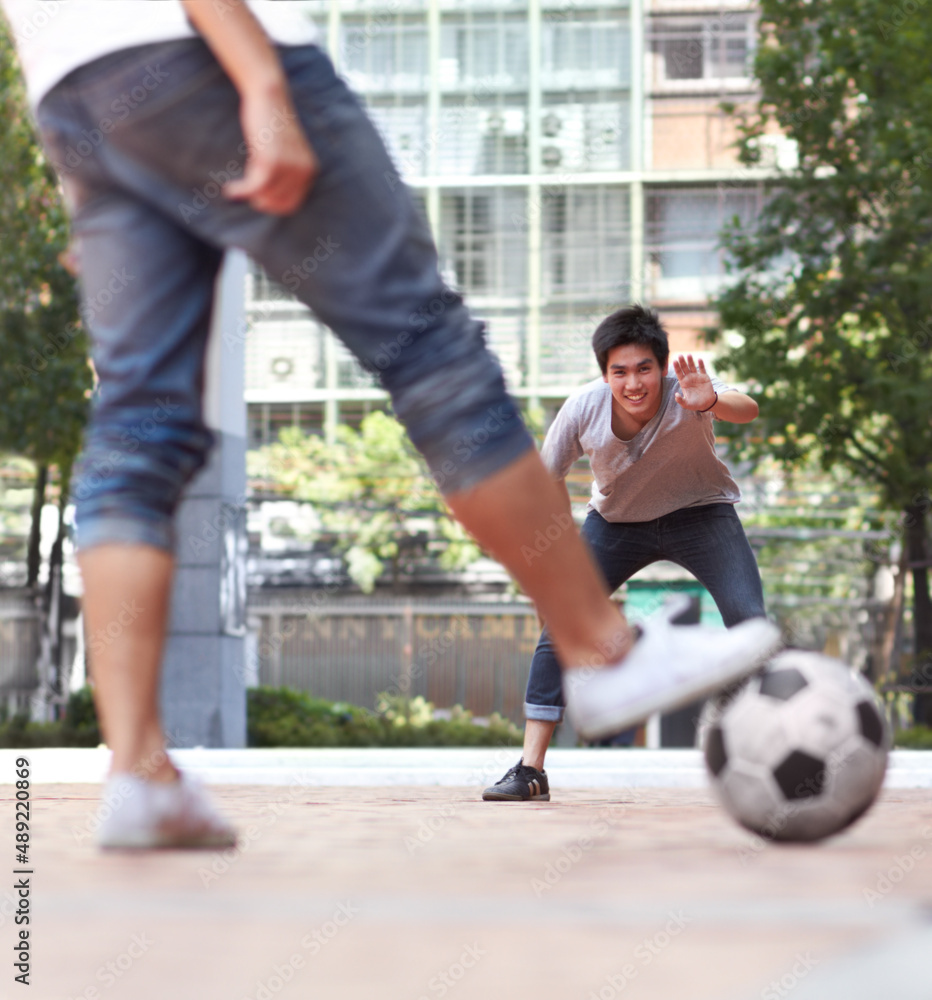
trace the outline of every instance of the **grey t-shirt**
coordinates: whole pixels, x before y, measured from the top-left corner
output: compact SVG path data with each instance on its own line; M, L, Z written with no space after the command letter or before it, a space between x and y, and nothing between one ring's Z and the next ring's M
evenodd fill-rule
M715 454L712 414L685 410L674 398L679 386L676 378L668 375L662 379L662 398L657 413L630 441L619 440L612 431L612 396L610 387L601 377L583 386L567 399L546 436L541 457L554 478L564 478L577 458L588 454L594 479L589 506L610 522L645 522L680 509L722 502L737 503L741 494L725 465ZM713 376L712 383L719 395L734 389Z

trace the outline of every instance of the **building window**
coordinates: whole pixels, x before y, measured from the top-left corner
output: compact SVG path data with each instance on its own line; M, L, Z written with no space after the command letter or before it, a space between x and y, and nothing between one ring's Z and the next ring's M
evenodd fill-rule
M714 15L665 15L652 18L650 32L654 88L661 91L678 90L692 91L724 86L747 89L751 84L750 76L755 44L755 17L751 13L724 10Z
M598 376L599 371L591 346L591 339L595 328L605 316L630 300L626 290L607 294L602 298L589 301L567 300L563 302L553 301L543 306L540 316L540 385L564 393L588 380Z
M547 94L543 110L541 125L541 155L543 171L560 174L595 171L629 169L630 103L626 95L608 99L576 100L571 94Z
M376 92L424 91L429 85L428 46L427 28L423 18L384 14L367 18L351 17L343 18L340 46L341 68L351 86L359 91Z
M528 169L527 142L527 113L524 99L502 97L494 102L487 99L467 99L445 97L442 106L436 140L438 172L446 176L470 176L494 174L525 174Z
M248 438L248 448L255 449L277 441L279 432L286 427L296 427L306 434L321 434L323 427L323 404L313 403L274 405L266 403L250 403L247 408Z
M324 379L323 339L325 329L305 311L303 315L290 319L253 319L245 347L246 391L255 398L255 393L269 393L269 401L296 398L323 387Z
M490 296L506 299L524 298L526 286L527 260L527 194L524 188L484 188L445 192L441 199L440 249L445 275L457 289L469 295Z
M620 9L609 16L602 12L596 17L586 18L578 13L572 18L545 15L543 19L541 65L544 90L562 89L627 88L630 82L630 44L626 10Z
M626 187L600 187L570 187L545 192L542 205L542 236L543 294L547 296L604 294L613 291L619 293L629 280L630 205L629 192Z
M656 302L703 302L718 291L725 277L725 254L720 245L720 234L725 225L735 216L748 223L759 210L762 202L762 193L758 187L667 187L650 190L646 196L646 247L650 299Z
M250 261L247 282L246 301L251 306L263 303L271 303L294 302L294 296L278 282L269 277L254 261Z
M338 389L380 389L380 383L377 376L372 372L362 367L355 357L341 342L337 340L336 381Z
M367 109L383 140L401 176L405 178L417 178L428 173L431 142L429 133L426 101L422 97L393 100L377 97L368 99Z
M441 26L440 85L442 90L459 89L479 90L488 94L527 87L528 71L528 27L526 17L502 14L479 14L475 15L453 15L445 17Z

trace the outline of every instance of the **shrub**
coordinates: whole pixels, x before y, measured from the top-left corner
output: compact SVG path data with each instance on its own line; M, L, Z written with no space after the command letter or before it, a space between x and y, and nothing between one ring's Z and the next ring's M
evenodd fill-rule
M86 687L69 695L62 721L47 723L31 722L26 715L17 715L10 718L0 718L0 747L19 749L60 746L69 747L96 747L102 742L90 689Z
M932 727L918 725L909 729L897 730L894 737L895 747L907 749L920 749L925 750L932 749Z
M479 746L520 745L523 734L514 724L498 715L493 715L486 726L474 723L471 713L458 706L453 709L449 719L435 719L433 706L420 697L412 699L384 694L378 696L378 714L344 703L332 703L286 688L259 688L248 691L248 745L257 747L368 746L388 747Z
M100 745L102 739L91 689L86 686L78 691L71 694L68 700L62 726L64 734L72 740L62 745L94 747Z
M434 707L421 697L412 699L386 694L378 695L378 713L343 702L330 702L290 688L259 687L247 691L247 738L249 747L407 747L520 745L523 733L512 723L495 713L485 725L477 724L470 713L457 705L447 718L435 718ZM55 746L94 747L102 741L91 692L88 687L70 695L62 721L52 723L33 723L24 716L0 719L0 747L20 749Z
M261 687L247 691L247 738L249 747L360 747L381 745L380 719L362 709L345 703L326 701L292 689Z

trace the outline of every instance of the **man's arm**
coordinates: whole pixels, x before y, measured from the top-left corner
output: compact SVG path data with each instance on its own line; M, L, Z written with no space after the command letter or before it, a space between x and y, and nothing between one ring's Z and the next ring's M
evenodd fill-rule
M572 510L571 501L565 477L555 481L560 495L562 506L560 513L564 513L572 517Z
M674 371L680 386L680 390L675 397L677 403L683 408L697 412L711 412L716 419L739 423L747 423L756 418L759 411L758 404L749 396L736 390L730 390L717 396L702 359L696 364L691 354L685 357L681 355L673 361Z
M318 171L317 160L302 130L293 106L288 83L274 47L245 3L216 5L210 0L180 0L190 21L202 36L233 83L241 97L240 118L248 148L247 161L243 177L224 184L224 195L230 199L247 201L255 210L284 216L295 211L304 200ZM253 138L262 135L261 143Z
M582 453L578 435L578 420L574 407L568 399L558 413L546 436L541 452L541 458L547 471L557 487L559 498L558 525L569 527L573 525L571 501L566 483L566 476L575 461ZM541 629L546 623L538 610L538 624Z
M549 474L556 484L561 498L561 513L572 515L571 501L566 483L566 478L576 460L582 456L583 448L580 439L580 423L577 398L571 397L564 402L547 433L541 452L541 458Z
M717 401L710 411L716 419L738 423L746 423L752 421L758 416L759 408L755 400L751 397L737 390L730 390L720 395Z
M560 497L560 508L557 513L563 524L568 526L573 523L572 516L572 507L569 493L565 478L559 478L554 480L558 492ZM538 626L541 630L545 627L546 623L538 608L537 613Z

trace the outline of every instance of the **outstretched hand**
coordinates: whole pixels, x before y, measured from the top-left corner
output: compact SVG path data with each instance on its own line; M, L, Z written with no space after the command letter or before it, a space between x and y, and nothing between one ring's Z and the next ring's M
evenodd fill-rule
M673 368L681 390L675 394L676 402L685 409L695 411L707 410L714 404L716 396L710 377L706 371L703 360L699 358L698 365L691 354L685 356L681 355L673 361Z

